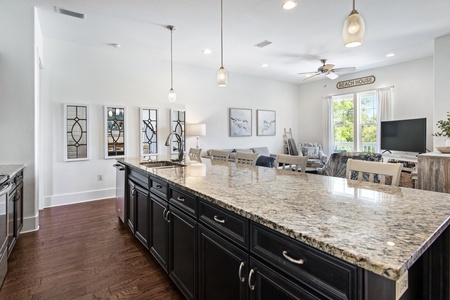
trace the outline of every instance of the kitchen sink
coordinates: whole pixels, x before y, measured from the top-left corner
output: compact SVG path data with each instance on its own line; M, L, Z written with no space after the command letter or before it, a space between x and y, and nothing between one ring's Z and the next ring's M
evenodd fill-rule
M177 167L181 167L185 166L185 165L178 162L170 161L147 161L145 162L141 162L140 165L151 168L164 168Z

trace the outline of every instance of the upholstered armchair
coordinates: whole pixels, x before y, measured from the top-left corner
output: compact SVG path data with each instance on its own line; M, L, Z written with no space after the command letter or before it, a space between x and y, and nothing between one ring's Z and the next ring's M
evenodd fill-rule
M318 174L329 176L345 178L346 176L346 171L347 161L349 158L359 160L371 161L378 162L382 161L382 156L380 153L362 152L340 152L338 153L332 153L327 163L322 169L318 169Z
M328 155L324 154L322 146L320 144L311 142L306 142L308 143L299 143L298 148L299 155L308 156L308 163L313 163L321 167L325 165L327 161L327 156Z

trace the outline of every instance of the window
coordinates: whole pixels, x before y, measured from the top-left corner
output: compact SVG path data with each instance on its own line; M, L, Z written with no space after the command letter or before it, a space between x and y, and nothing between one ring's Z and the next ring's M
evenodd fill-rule
M335 96L332 97L332 125L333 137L332 142L333 150L359 151L370 152L375 152L377 148L377 130L378 126L377 117L377 99L375 90L370 92L357 93Z

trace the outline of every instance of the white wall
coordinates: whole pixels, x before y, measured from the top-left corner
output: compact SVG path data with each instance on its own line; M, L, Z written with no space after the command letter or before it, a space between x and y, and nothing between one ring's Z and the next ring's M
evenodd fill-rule
M299 116L303 116L299 119L298 126L299 130L298 141L316 141L321 142L326 146L325 135L325 126L323 117L324 105L323 97L341 94L350 93L384 87L394 86L393 119L427 118L427 148L431 150L433 141L432 137L433 127L433 85L434 81L433 70L433 56L420 59L366 71L358 72L343 76L333 81L327 78L319 81L302 84L299 87ZM336 87L336 82L361 77L369 75L373 75L377 78L374 84L338 90Z
M439 130L436 125L437 120L447 120L447 115L450 111L450 86L448 78L448 72L450 68L450 35L446 35L435 39L434 49L435 47L434 64L434 75L435 79L434 90L434 126L433 131L438 132ZM446 145L444 141L447 138L441 137L434 137L434 147Z
M1 101L0 118L1 145L0 150L0 164L25 164L24 179L24 226L23 231L37 229L38 223L38 211L35 201L35 140L34 73L34 11L32 6L18 1L0 1L0 97Z
M283 151L283 127L297 129L298 91L297 85L235 74L229 69L229 85L224 88L218 87L215 82L217 70L174 64L174 88L177 93L177 103L169 104L167 94L170 87L170 61L157 61L144 53L128 53L125 46L119 49L104 46L92 47L51 39L44 39L45 65L45 162L45 205L50 206L114 196L115 176L114 159L104 160L103 105L126 105L127 111L128 157L139 156L138 139L138 130L139 107L159 107L159 139L160 153L165 154L168 149L163 144L169 132L169 108L184 108L187 112L187 123L207 123L207 136L200 137L199 144L205 150L212 148L238 148L256 146L268 146L272 153ZM91 158L89 161L63 162L63 103L90 103ZM228 111L229 107L242 108L249 108L253 110L253 137L230 138L228 132ZM276 110L277 124L277 135L268 137L256 137L256 109L265 109ZM196 137L187 137L187 148L195 146ZM103 174L103 182L97 181L97 174Z

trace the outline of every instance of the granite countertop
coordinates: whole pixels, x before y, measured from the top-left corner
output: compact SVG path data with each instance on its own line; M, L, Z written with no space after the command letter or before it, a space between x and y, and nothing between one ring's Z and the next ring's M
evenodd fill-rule
M392 280L397 280L427 249L450 224L450 194L356 182L350 182L345 179L318 175L283 171L262 167L247 166L224 162L216 162L205 159L200 162L188 162L186 167L157 169L145 167L139 164L139 159L123 159L126 164L140 168L178 187L275 230L343 260Z
M13 177L16 173L23 169L26 166L23 164L12 164L8 165L0 165L0 175L8 175L9 177Z

